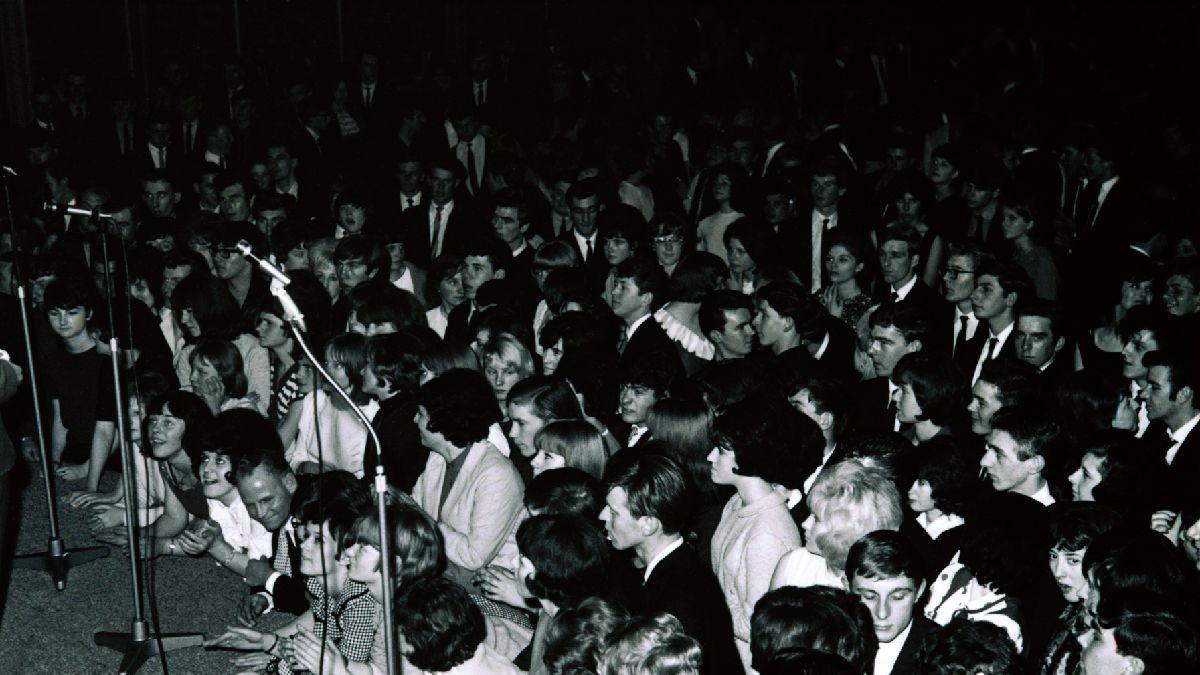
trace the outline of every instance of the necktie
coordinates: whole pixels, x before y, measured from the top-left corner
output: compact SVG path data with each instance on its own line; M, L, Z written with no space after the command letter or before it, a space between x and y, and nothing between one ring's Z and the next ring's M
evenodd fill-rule
M437 205L435 209L435 213L431 243L431 249L432 257L436 257L440 254L442 233L444 205Z
M618 352L622 354L627 346L629 339L627 331L623 330L620 334L618 344Z
M990 360L995 357L994 353L996 347L998 343L998 337L991 337L988 341L985 353L985 359Z
M900 301L900 296L896 290L892 290L890 293L890 302L894 305Z
M822 226L824 230L830 229L831 225L831 219L828 217L823 217L822 220Z
M590 260L593 254L593 241L589 238L587 241L586 253L585 254L584 263Z
M959 346L967 340L967 334L969 318L966 314L959 317L959 327L954 338L952 354L956 354Z
M479 190L479 179L477 175L476 159L473 150L473 142L466 140L467 155L467 171L472 194L478 194Z
M158 166L157 168L161 169L165 168L166 164L165 159L165 149L160 147L161 148L157 148L158 160Z
M373 85L364 85L364 91L363 98L364 106L370 106L372 102L373 98Z
M978 380L982 372L985 363L992 359L992 355L998 342L998 337L989 338L985 347L981 353L974 370L971 381L972 386Z
M273 564L273 569L280 574L291 575L291 567L289 549L289 538L286 530L281 530L279 533Z

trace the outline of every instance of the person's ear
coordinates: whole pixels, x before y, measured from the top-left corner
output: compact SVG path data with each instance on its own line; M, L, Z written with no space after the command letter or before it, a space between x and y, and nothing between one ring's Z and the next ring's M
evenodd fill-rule
M919 253L911 255L912 262L912 266L914 270L920 268L921 260L921 256Z
M1055 354L1059 353L1065 345L1065 337L1059 337L1056 341L1053 350Z
M781 316L783 330L789 332L795 332L795 322L793 318L789 316Z
M1143 660L1135 656L1123 656L1125 663L1124 673L1129 673L1135 675L1139 675L1145 672L1145 664Z
M722 338L721 331L715 329L710 331L709 332L708 337L711 343L715 345L722 344L724 343Z
M1034 455L1026 460L1025 460L1032 473L1042 473L1045 467L1045 460L1043 456L1039 455Z
M499 280L500 279L504 279L507 271L503 268L499 268L493 271L493 279Z
M847 189L843 187L839 187L838 190L838 195L839 199L843 197L847 193Z
M662 526L661 522L658 518L651 516L644 516L639 519L639 524L641 533L645 538L657 534L662 533Z
M1194 388L1191 386L1185 386L1176 389L1174 399L1175 402L1192 404L1194 401Z
M172 203L177 206L181 200L182 195L179 191L173 192Z
M284 486L290 494L294 494L298 487L298 482L294 473L290 470L284 475L283 482Z
M1019 294L1015 292L1010 292L1005 295L1005 300L1006 306L1010 309L1014 308L1017 303L1019 298Z
M909 354L921 351L923 348L923 344L920 338L912 341L908 342L905 352L907 354Z

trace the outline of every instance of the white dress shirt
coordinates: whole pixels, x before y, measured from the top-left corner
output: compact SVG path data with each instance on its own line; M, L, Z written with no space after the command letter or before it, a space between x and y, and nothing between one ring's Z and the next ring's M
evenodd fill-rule
M965 313L955 305L954 336L952 343L954 350L958 347L960 340L965 342L971 340L974 336L980 323L973 310ZM967 317L966 332L966 336L960 335L962 328L962 324L961 317Z
M589 242L592 250L592 255L596 255L597 236L597 232L593 231L592 235L588 237L583 236L576 230L572 230L573 234L585 263L589 260L588 256Z
M452 199L441 206L442 210L440 228L437 227L437 205L430 202L428 210L429 236L431 252L431 258L437 258L441 253L445 238L446 231L450 216L453 210L455 201Z
M1182 425L1176 430L1170 432L1170 437L1173 442L1173 444L1167 453L1165 459L1168 465L1173 464L1174 460L1184 441L1200 421L1200 414L1198 414Z
M823 262L823 250L822 245L824 232L835 228L838 223L838 213L835 212L827 216L821 214L814 208L811 212L811 290L814 292L821 289Z
M971 380L972 385L978 380L985 362L995 359L1001 352L1015 325L1015 321L1006 326L999 334L992 336L989 329L988 339L994 337L998 340L990 351L986 342L982 350Z
M893 288L892 290L897 296L897 301L904 300L913 289L917 282L917 278L914 273L905 284L899 288Z
M901 652L911 632L912 626L911 618L908 626L890 642L878 644L873 671L873 675L890 675Z

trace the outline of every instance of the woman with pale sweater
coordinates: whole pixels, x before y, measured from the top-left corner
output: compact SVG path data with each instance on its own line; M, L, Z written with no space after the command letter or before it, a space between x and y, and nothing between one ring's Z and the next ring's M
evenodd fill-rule
M789 511L789 491L781 486L795 484L794 468L798 463L789 451L786 430L793 426L784 422L799 415L782 401L753 398L730 407L716 422L715 446L708 458L712 466L710 475L714 483L733 487L736 491L726 505L712 540L711 561L731 614L736 645L747 672L751 672L750 621L755 603L769 588L772 573L780 559L788 552L801 546L800 533Z

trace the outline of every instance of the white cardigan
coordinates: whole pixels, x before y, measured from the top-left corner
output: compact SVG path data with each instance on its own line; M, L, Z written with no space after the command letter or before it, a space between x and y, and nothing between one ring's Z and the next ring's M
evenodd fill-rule
M447 463L442 456L434 452L429 453L425 469L416 482L412 493L416 503L436 520L444 536L446 553L450 562L468 572L478 571L497 558L500 564L509 566L516 556L515 532L523 514L523 484L515 466L489 442L481 440L466 451L468 455L443 506L439 505Z

